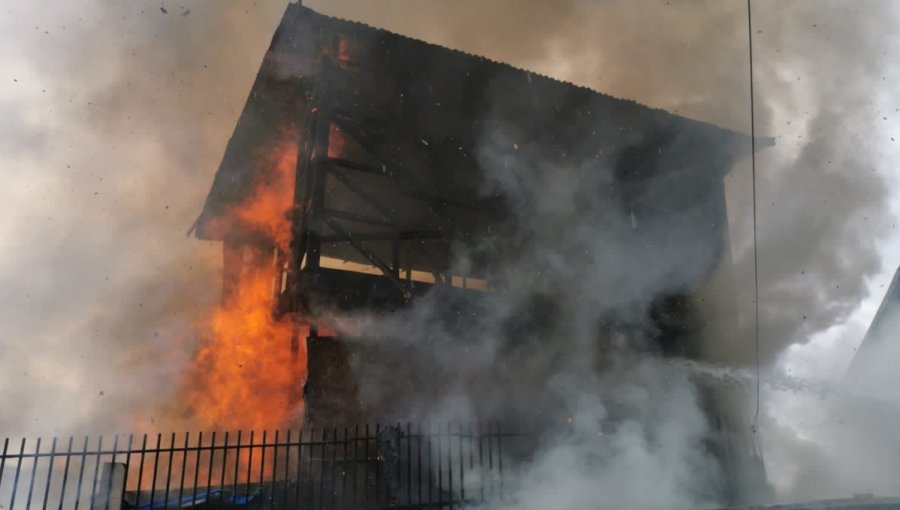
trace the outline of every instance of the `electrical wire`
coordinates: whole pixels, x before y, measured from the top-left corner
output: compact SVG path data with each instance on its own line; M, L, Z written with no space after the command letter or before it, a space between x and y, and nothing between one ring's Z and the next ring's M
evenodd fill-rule
M760 408L760 337L759 333L760 327L759 298L758 267L757 205L756 178L756 148L755 125L754 83L753 76L753 45L751 0L747 0L748 45L749 67L749 81L751 141L752 214L754 279L754 300L755 322L754 330L755 344L756 379L756 405L753 423L753 429L755 434Z

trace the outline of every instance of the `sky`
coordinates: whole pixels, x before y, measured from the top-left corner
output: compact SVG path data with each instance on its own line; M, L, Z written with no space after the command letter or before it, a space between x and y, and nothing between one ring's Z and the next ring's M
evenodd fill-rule
M0 267L0 436L123 429L154 424L154 407L190 361L192 325L218 296L219 247L184 236L199 210L285 2L185 2L80 0L69 2L3 0L0 9ZM805 380L839 382L900 261L900 238L894 220L900 210L900 114L897 5L889 1L754 0L753 30L757 133L775 138L775 147L760 152L757 161L761 353L767 370ZM308 0L314 9L479 55L741 132L750 132L746 3L732 0L679 1L418 1ZM733 256L740 271L740 299L745 311L751 308L750 163L744 159L733 170L729 189ZM767 389L763 399L788 423L804 396ZM744 341L737 359L745 365L752 350Z

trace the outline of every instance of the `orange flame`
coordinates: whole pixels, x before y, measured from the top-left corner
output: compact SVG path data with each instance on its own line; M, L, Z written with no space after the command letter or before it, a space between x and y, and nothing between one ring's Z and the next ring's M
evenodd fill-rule
M273 263L275 247L281 253L287 253L291 235L290 214L293 198L293 179L298 155L295 132L288 130L282 142L259 156L256 187L246 200L229 211L228 220L239 226L240 231L267 239L271 250L260 250L257 245L247 246L241 256L243 267L235 291L225 303L211 311L203 328L208 340L195 355L193 366L184 382L181 395L196 425L208 430L270 430L285 426L297 419L302 406L302 387L305 377L306 363L302 340L307 336L288 317L276 318L273 314L276 302L276 282L280 282L280 269Z
M248 199L238 206L231 208L227 217L237 222L242 231L253 231L270 239L280 251L287 252L291 238L291 226L289 217L294 195L294 177L298 154L296 142L292 134L287 132L284 140L271 151L261 155L261 164L257 174L258 178L254 191Z

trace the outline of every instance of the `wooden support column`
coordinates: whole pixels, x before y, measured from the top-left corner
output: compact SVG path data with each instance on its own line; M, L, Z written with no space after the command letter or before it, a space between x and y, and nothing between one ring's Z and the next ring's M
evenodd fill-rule
M328 161L329 138L332 114L332 107L328 84L331 62L328 56L323 56L320 69L318 104L316 105L314 139L309 177L309 184L310 194L307 212L309 224L306 259L306 265L303 271L312 277L313 281L317 281L320 264L322 243L321 238L324 225L323 216L323 210L325 206L325 184ZM318 338L318 320L310 320L309 338Z
M329 134L332 114L332 101L329 83L331 62L327 39L318 47L319 54L312 58L320 58L320 68L315 78L309 98L299 116L305 119L298 143L300 148L296 172L294 192L294 208L292 216L292 240L286 296L290 301L289 310L294 313L305 313L308 302L301 287L310 277L315 278L321 257L322 211L324 205L325 167L328 163Z
M327 85L330 72L331 63L328 57L323 56L320 71L318 102L315 106L315 117L314 142L311 157L311 163L309 177L309 185L310 193L308 207L309 226L306 259L306 272L315 273L320 269L321 248L321 238L324 225L323 218L326 172L329 164L328 157L329 137L331 124L332 110L331 100Z
M394 238L392 245L392 268L391 266L392 273L395 279L400 279L400 273L401 269L400 265L401 249L401 245L399 236Z

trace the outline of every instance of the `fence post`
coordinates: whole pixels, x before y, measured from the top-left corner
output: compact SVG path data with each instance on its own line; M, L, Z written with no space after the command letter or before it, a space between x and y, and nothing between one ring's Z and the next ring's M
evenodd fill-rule
M126 472L124 463L104 462L102 468L102 472L98 482L99 486L92 510L120 510L123 506L125 475Z

